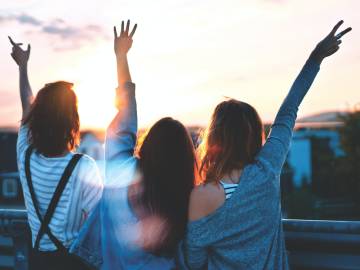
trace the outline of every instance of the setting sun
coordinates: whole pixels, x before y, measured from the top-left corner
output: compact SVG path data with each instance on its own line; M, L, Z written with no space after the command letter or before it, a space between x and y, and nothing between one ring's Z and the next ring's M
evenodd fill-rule
M136 5L125 5L116 1L107 1L103 4L85 2L87 14L97 14L102 10L106 16L91 17L68 12L67 6L72 5L75 10L83 10L84 2L65 1L65 4L43 3L39 6L37 1L28 1L25 8L23 1L12 1L7 3L0 12L1 33L0 54L3 61L0 71L4 79L0 90L1 98L0 126L17 126L21 116L18 89L17 69L11 59L7 35L11 34L17 41L32 45L29 73L31 85L35 93L47 82L62 80L73 82L78 97L82 128L106 128L115 112L113 97L117 86L112 36L112 27L119 24L125 15L139 25L129 57L132 78L135 84L138 105L139 127L146 127L163 116L171 116L189 125L202 125L206 124L215 105L226 97L236 98L253 104L265 121L272 121L292 79L317 40L340 18L355 26L360 24L360 18L353 7L359 4L355 1L347 1L345 5L339 5L337 1L327 1L326 8L311 1L301 1L290 3L286 1L225 1L220 7L216 1L185 3L181 1L157 1L150 4L143 0L138 0ZM328 67L316 83L314 91L307 97L308 101L300 111L300 116L331 110L337 111L347 109L360 101L360 92L354 80L360 67L359 53L344 43L339 54L325 63ZM353 48L360 48L360 37L355 30L351 39Z
M165 269L358 269L360 264L360 150L360 98L359 79L360 61L360 0L292 0L210 0L202 1L180 0L127 0L78 1L13 0L2 2L0 10L0 207L0 269L62 270L67 269Z
M114 100L116 84L115 63L114 59L106 56L112 56L107 51L109 46L104 46L95 49L95 52L89 57L85 57L77 68L78 73L77 76L77 81L74 89L78 96L78 103L81 120L84 126L95 128L104 128L109 122L116 112L114 105Z

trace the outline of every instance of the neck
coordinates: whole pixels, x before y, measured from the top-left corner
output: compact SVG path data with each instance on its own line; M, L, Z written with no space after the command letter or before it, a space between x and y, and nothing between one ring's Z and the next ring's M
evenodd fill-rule
M69 150L65 150L65 151L59 154L53 155L44 155L45 157L52 158L62 157L67 155L70 151Z

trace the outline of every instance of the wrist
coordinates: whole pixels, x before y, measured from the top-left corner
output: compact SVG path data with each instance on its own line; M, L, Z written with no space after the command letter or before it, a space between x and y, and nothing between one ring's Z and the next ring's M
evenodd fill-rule
M116 53L116 59L119 60L127 59L127 53L121 53L123 52L119 53Z
M20 71L26 71L27 69L27 63L23 63L25 64L21 64L18 66Z
M320 65L322 62L324 58L317 53L315 49L310 55L309 59L315 62Z

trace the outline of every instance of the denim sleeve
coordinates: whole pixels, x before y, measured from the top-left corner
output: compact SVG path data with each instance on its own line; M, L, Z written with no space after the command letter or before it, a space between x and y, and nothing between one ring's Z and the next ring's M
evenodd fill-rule
M298 109L298 108L307 92L311 86L319 70L319 65L312 60L308 60L294 82L288 94L280 108L265 144L257 156L256 160L272 171L276 175L280 175L281 170L286 158L289 149Z
M101 232L100 209L100 202L99 202L92 213L83 226L80 231L78 237L74 241L70 247L69 252L81 258L83 262L84 262L90 266L98 269L101 265L103 260L101 250Z
M116 91L116 105L118 112L107 129L105 141L105 159L106 163L105 168L105 172L106 180L115 178L116 177L121 166L133 158L134 151L136 143L137 129L137 109L135 95L135 84L128 82L123 85L118 87Z

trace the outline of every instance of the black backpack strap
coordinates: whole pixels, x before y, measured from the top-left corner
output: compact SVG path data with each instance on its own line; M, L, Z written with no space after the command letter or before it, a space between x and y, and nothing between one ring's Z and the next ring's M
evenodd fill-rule
M62 243L55 236L55 239L51 239L52 237L47 233L50 231L49 224L54 213L57 205L63 192L68 181L76 165L82 156L81 154L75 154L70 161L65 169L63 174L56 188L53 196L50 202L46 212L42 223L36 239L34 248L37 249L39 248L40 241L43 235L46 233L48 234L50 238L59 250L65 251L66 249Z
M33 204L34 207L39 220L42 222L42 218L40 213L37 201L35 195L34 188L33 188L31 175L30 168L30 157L32 153L33 149L31 145L27 150L26 152L25 161L25 170L26 178L28 186Z
M25 170L27 182L29 190L32 200L35 211L39 220L41 224L43 223L43 219L40 212L34 189L32 182L32 180L30 168L30 157L32 153L33 149L32 145L27 149L25 159ZM48 227L46 229L46 233L47 233L51 241L55 244L58 249L62 249L63 247L62 243L53 235ZM37 246L36 251L38 248Z
M49 224L54 213L57 205L68 181L76 165L82 156L81 154L75 154L70 161L65 169L63 174L56 188L53 196L50 202L47 210L43 219L41 215L38 204L34 190L32 182L31 174L30 169L30 158L33 148L29 147L26 152L25 161L25 170L27 181L33 204L41 225L36 238L34 249L38 251L41 238L46 233L57 248L59 250L65 251L66 249L62 243L52 233L49 227Z

